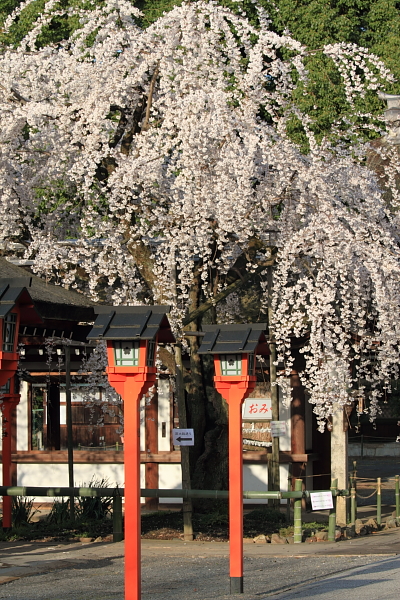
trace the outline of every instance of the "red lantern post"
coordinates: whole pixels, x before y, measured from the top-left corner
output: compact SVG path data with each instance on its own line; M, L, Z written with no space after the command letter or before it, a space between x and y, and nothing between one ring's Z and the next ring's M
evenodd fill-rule
M12 486L12 481L11 467L12 465L12 424L14 411L20 400L20 395L12 392L14 391L14 376L9 381L9 385L10 391L5 392L1 399L2 427L2 474L3 486ZM6 531L12 527L12 498L9 496L3 496L3 509L2 526Z
M30 285L31 278L21 278L19 279L0 280L0 385L3 389L0 396L2 419L2 468L3 486L11 486L11 456L12 418L14 410L20 399L20 395L15 392L15 383L14 379L18 366L19 355L17 351L18 335L20 320L28 316L37 322L39 318L37 314L33 309L32 301L26 287ZM11 515L11 497L3 496L3 529L10 529L12 524ZM8 389L4 390L7 385Z
M95 307L99 315L87 339L103 339L107 341L108 363L107 373L109 381L124 401L124 429L125 511L125 600L141 600L141 530L140 507L140 419L139 410L140 400L156 381L155 357L157 342L175 342L165 313L169 311L169 306L153 306L151 307Z
M265 340L264 331L266 327L265 323L248 325L221 325L204 327L205 335L198 353L205 354L213 354L215 369L214 381L216 389L227 402L229 407L228 436L229 466L229 530L230 552L230 593L243 593L243 453L242 430L242 404L245 397L254 389L256 384L255 367L255 350L265 353L265 349L260 346Z

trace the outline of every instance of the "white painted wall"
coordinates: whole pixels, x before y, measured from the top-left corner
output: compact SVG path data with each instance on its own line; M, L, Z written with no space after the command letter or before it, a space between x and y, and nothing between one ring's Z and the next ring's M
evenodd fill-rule
M245 464L243 468L243 489L246 491L260 491L264 492L268 491L268 467L266 463L260 464ZM289 468L288 464L281 464L279 468L280 478L280 491L288 491L288 484ZM267 504L269 500L263 499L255 500L251 499L245 499L243 504ZM281 500L281 504L286 504L287 500Z
M281 451L291 451L291 410L290 406L285 406L282 401L281 394L279 394L279 420L286 422L286 435L279 438L279 447Z
M68 487L68 464L39 463L27 463L17 465L17 486ZM109 480L109 488L118 485L123 488L124 480L124 464L94 464L74 464L74 482L77 487L86 487L93 478L102 480L104 478ZM49 501L48 497L37 497L35 501L42 502Z
M145 452L147 451L145 441L146 443L145 432L146 407L145 398L144 395L140 401L139 408L140 414L139 419L140 417L140 450L141 452Z
M28 424L28 382L22 382L20 388L20 401L16 408L17 433L16 440L16 444L17 450L22 451L28 451L28 437L29 433Z
M172 463L168 464L159 464L159 489L182 489L182 482L181 465L178 463ZM182 503L182 498L161 498L159 503L178 504Z
M170 451L171 449L170 437L171 433L170 428L171 417L170 412L170 384L168 379L159 379L158 382L158 448L160 452L165 451ZM163 423L165 423L165 435L163 438Z

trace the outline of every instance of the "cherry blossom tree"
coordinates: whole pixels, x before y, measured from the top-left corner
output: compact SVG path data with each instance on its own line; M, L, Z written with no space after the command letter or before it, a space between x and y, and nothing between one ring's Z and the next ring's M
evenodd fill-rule
M398 374L400 256L396 151L382 166L384 173L378 176L365 164L369 149L360 141L366 129L381 136L385 124L353 108L367 92L378 91L391 77L381 62L364 49L351 44L330 44L315 51L326 57L340 74L348 108L321 143L314 138L311 117L302 114L293 100L299 85L307 94L306 48L288 35L278 35L270 30L268 15L258 6L258 25L212 2L183 3L143 30L136 23L139 11L123 0L93 3L92 10L73 9L82 24L64 43L42 46L39 33L63 7L54 0L48 2L31 30L18 46L2 48L0 96L2 123L0 134L0 238L23 242L38 274L85 292L96 300L117 303L171 303L172 319L178 337L185 328L196 328L204 315L209 319L241 319L240 292L257 273L263 289L260 310L266 311L269 293L272 300L270 334L277 342L278 383L288 397L288 376L293 366L292 338L302 339L306 367L301 376L321 424L334 408L369 392L371 417L379 411L379 398ZM204 384L196 352L196 338L191 338L192 362L190 389L199 395ZM301 150L288 134L294 121L300 124L307 143ZM6 31L31 1L27 0L5 22ZM273 287L267 285L267 270L273 266ZM206 431L204 406L200 418Z

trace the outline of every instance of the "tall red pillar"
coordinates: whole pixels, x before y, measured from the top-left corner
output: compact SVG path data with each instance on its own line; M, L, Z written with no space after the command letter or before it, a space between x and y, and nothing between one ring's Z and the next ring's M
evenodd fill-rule
M4 395L1 399L2 425L2 468L3 486L12 486L12 422L13 412L20 400L20 394L10 393ZM12 527L12 498L9 496L3 496L3 520L2 524L3 528L8 529ZM10 389L12 393L14 389L14 378L10 379Z

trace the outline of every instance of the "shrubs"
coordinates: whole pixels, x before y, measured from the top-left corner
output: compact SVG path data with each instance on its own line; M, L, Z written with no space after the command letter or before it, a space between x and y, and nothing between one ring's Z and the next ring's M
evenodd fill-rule
M33 508L34 499L29 498L27 497L17 496L12 498L12 522L13 526L18 528L25 525L32 523L32 519L35 514L41 511Z
M2 535L0 539L41 539L50 537L58 539L81 537L96 537L109 535L112 531L112 496L100 497L87 495L75 498L75 518L71 520L70 505L70 498L56 498L53 503L48 514L36 522L32 522L32 518L38 511L33 508L34 499L19 497L13 498L13 510L12 514L13 530ZM110 488L109 480L92 478L89 484L80 484L84 488Z
M81 496L77 498L76 512L79 519L98 520L107 518L111 515L112 509L112 496L105 497L89 496ZM92 478L87 487L85 484L81 487L96 488L100 488L105 489L110 487L109 479L98 479Z

